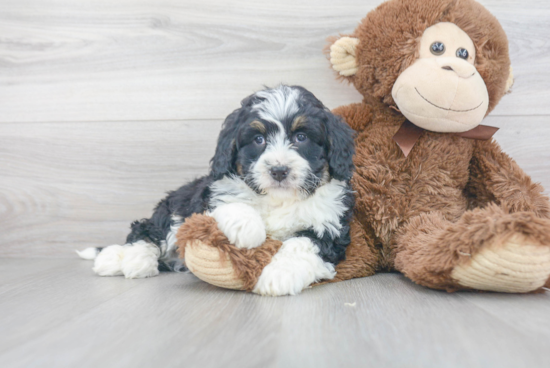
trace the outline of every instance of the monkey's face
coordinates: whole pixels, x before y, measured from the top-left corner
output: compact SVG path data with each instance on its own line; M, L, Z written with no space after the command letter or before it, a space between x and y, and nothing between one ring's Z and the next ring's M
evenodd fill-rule
M342 36L330 45L330 61L334 70L343 78L353 83L359 92L365 96L371 96L388 105L396 105L406 118L418 126L437 132L464 132L476 127L513 84L513 76L508 53L508 43L502 27L486 10L472 0L443 0L435 2L418 0L388 0L383 7L379 7L368 14L351 36ZM439 22L435 19L454 19L457 23ZM474 8L480 13L473 16L465 16ZM433 20L432 26L425 28ZM414 3L414 7L405 4Z
M419 48L419 56L417 60L400 74L393 86L392 96L398 107L405 117L418 126L431 131L440 132L462 132L472 129L480 124L487 112L489 104L489 97L486 85L474 65L476 51L473 43L469 36L453 23L442 22L426 29L421 38Z

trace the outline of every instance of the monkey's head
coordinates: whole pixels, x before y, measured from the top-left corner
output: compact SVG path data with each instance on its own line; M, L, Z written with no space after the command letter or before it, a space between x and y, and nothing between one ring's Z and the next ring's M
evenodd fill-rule
M463 132L476 127L493 108L512 85L513 79L508 50L507 38L499 22L480 4L472 0L389 0L370 12L351 35L341 37L333 42L330 48L331 64L340 76L352 82L361 94L374 97L386 104L397 107L409 121L425 129L438 132Z

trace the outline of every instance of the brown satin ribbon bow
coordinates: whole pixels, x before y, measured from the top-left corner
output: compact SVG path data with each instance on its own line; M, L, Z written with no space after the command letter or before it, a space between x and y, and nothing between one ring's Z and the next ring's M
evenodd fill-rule
M413 124L410 121L406 120L405 121L393 137L393 140L399 145L406 158L422 134L426 130ZM448 133L450 134L454 134L461 137L473 139L486 140L490 139L499 129L499 128L483 125L478 125L478 126L468 131L460 133Z

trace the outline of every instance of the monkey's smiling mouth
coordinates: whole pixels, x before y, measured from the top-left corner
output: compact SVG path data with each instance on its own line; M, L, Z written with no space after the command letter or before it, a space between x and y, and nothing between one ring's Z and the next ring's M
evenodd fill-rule
M433 103L426 98L420 93L416 87L415 88L415 89L419 96L422 97L425 101L434 106L437 108L448 111L459 112L466 112L474 110L480 107L483 103L483 101L477 106L476 107L464 110L456 110L448 108L441 107Z

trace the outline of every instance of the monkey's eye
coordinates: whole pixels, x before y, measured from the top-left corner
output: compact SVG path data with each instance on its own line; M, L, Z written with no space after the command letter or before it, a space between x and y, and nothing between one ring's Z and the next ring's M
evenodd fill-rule
M296 133L295 140L297 142L303 142L307 140L307 135L303 133L298 133L297 135Z
M258 145L263 145L267 142L265 142L265 138L263 136L259 135L254 138L254 142Z
M444 53L445 51L445 45L441 42L437 42L432 43L430 47L430 50L432 54L436 55L440 55Z
M458 48L456 52L456 56L463 59L467 60L469 55L468 51L464 48Z

